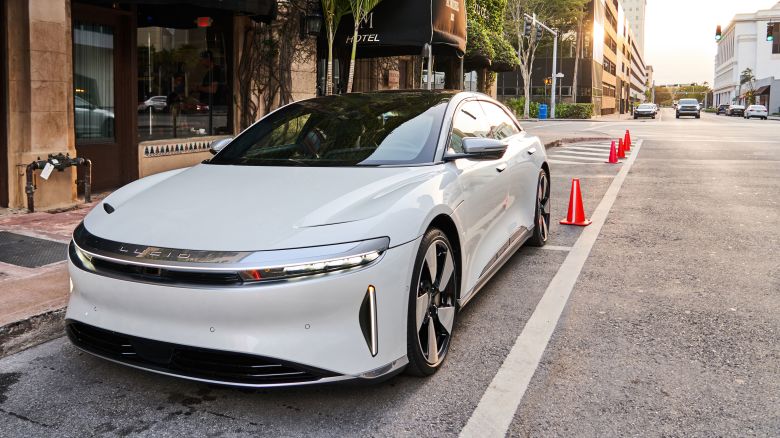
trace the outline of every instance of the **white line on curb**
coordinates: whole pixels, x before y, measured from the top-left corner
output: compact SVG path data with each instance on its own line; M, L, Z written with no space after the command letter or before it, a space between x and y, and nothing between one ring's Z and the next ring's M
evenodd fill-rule
M584 229L551 282L505 360L491 382L461 433L460 437L466 438L477 437L501 437L505 436L530 381L533 376L581 271L615 201L622 185L637 156L642 144L639 139L635 151L618 173L591 217L593 221L592 225Z

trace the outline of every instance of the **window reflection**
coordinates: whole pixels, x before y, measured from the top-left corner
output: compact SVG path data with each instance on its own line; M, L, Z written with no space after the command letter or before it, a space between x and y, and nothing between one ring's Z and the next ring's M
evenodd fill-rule
M74 109L75 133L76 139L84 141L105 140L113 141L114 135L114 40L113 29L109 26L76 22L73 27L73 60L74 82Z
M226 49L223 33L210 28L181 29L162 27L140 27L137 32L138 50L138 134L141 141L156 139L228 134L230 93L228 87Z

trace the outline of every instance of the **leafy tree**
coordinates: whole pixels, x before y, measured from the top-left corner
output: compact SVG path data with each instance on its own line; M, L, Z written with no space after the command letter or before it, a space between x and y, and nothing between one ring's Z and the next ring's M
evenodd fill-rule
M360 25L367 17L370 12L382 1L380 0L345 0L348 4L354 20L354 31L352 41L352 46L350 64L347 87L347 93L351 93L353 84L357 42L358 38L358 33Z
M741 90L742 86L747 84L749 90L745 93L746 97L746 103L749 105L755 104L755 95L754 84L755 78L752 69L748 68L741 72L740 77L740 87L739 94L742 95Z
M588 0L508 0L507 11L507 32L511 34L517 45L517 51L520 64L520 71L524 84L525 107L523 113L523 117L529 117L530 103L531 72L536 55L536 51L541 42L536 40L536 30L533 29L530 37L525 37L524 30L525 13L531 15L536 14L538 20L561 31L575 27L581 18ZM543 38L548 35L545 31Z
M324 19L326 27L328 51L326 86L325 94L330 95L333 91L333 46L336 32L342 17L350 12L350 4L345 0L321 0L322 6L324 13Z

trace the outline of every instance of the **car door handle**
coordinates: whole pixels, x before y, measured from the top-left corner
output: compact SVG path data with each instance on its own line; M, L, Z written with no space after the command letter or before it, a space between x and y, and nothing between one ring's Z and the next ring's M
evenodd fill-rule
M534 155L532 154L536 153L537 149L535 148L531 148L527 151L529 155Z
M507 165L506 163L502 163L496 167L496 171L500 173L507 169Z

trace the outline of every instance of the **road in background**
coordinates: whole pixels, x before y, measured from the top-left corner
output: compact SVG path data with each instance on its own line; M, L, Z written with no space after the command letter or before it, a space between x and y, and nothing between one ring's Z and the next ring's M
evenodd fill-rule
M509 427L509 435L776 435L780 429L780 267L777 262L780 239L780 123L702 115L702 119L677 119L665 109L657 120L606 122L551 122L523 123L531 134L546 131L619 136L630 127L633 138L645 140L584 266L550 342ZM371 387L339 386L268 390L242 390L197 384L128 368L91 357L60 339L0 360L0 436L125 435L182 436L306 435L329 436L457 436L469 419L583 229L559 226L556 220L565 217L571 177L581 177L586 210L589 214L599 204L622 164L551 164L553 188L551 242L547 249L522 248L458 317L451 353L445 366L428 380L401 376Z

